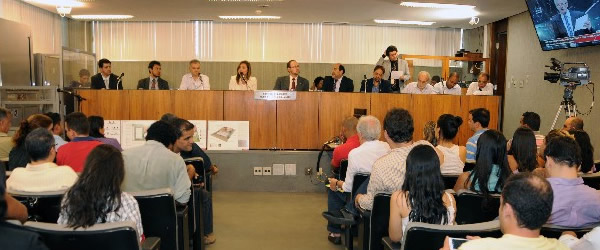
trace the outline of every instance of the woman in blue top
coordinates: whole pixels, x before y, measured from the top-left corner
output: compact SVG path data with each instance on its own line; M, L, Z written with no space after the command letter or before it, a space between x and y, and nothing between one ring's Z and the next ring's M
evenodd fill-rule
M454 189L456 191L466 189L487 195L491 193L501 193L503 185L511 173L508 162L507 155L507 140L501 133L495 130L488 130L483 133L477 142L476 161L475 166L472 171L462 173L457 180Z

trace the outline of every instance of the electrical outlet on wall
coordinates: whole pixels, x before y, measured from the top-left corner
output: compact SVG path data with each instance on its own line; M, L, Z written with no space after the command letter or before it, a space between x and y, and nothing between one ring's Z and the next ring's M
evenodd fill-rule
M511 83L512 87L516 88L516 79L515 81L514 76L511 76Z
M525 78L525 83L524 81L525 86L528 86L529 84L529 79L530 75L526 75Z
M271 169L273 168L269 167L263 167L262 170L263 176L266 175L272 175Z
M253 169L253 173L255 176L258 175L263 175L263 168L261 167L254 167Z
M521 80L519 82L519 88L523 88L524 86L524 82L525 81Z

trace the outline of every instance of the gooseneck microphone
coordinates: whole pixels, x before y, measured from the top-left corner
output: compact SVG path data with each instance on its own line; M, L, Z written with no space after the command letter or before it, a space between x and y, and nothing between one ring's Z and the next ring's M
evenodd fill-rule
M364 78L364 93L367 93L367 77L365 73Z
M124 77L124 73L120 73L122 74L117 78L117 84L116 89L119 90L119 83L122 83L122 78Z

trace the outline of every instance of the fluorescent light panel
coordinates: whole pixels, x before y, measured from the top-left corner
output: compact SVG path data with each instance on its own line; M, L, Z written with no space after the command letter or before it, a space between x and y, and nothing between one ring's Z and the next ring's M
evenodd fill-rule
M209 0L209 2L282 2L285 0Z
M131 15L74 15L70 16L74 19L87 20L116 20L129 19L134 17Z
M219 18L224 19L279 19L282 17L278 16L219 16Z
M449 9L473 9L476 7L472 5L447 4L433 3L412 2L401 2L400 4L401 6L410 7L430 8Z
M436 22L418 21L413 21L395 20L385 20L375 19L374 22L381 24L393 24L412 25L422 25L426 26L434 24Z
M47 5L57 6L74 7L83 7L84 3L78 1L72 0L25 0L25 2L38 4Z

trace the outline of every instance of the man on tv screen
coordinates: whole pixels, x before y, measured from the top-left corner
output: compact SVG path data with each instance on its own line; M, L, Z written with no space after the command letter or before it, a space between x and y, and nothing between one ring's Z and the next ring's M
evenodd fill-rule
M569 10L569 0L554 0L554 3L559 13L555 15L551 18L551 22L554 32L555 38L559 38L572 37L585 34L590 34L594 32L589 18L586 13L579 11L573 10Z

